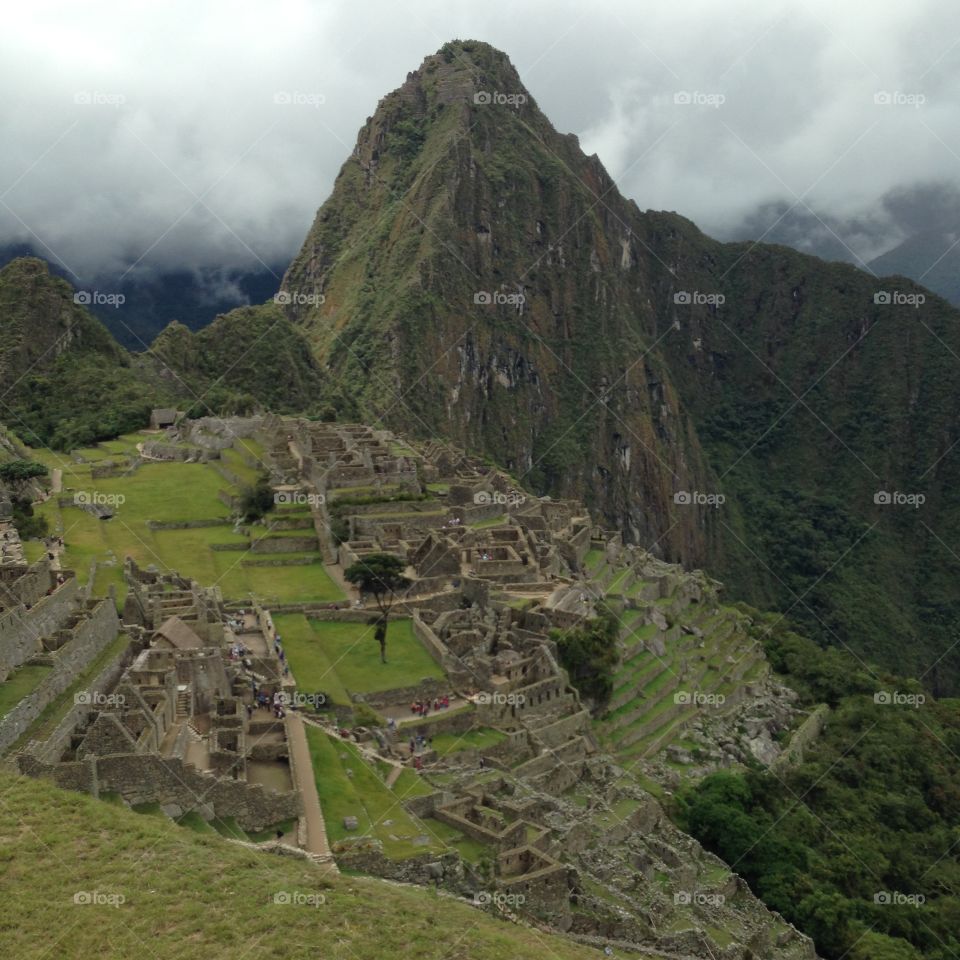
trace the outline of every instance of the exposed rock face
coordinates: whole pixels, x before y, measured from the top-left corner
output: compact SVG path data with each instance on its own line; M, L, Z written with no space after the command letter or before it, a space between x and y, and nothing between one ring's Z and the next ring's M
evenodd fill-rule
M725 581L732 596L787 610L824 642L842 642L910 673L937 663L935 682L953 690L960 667L948 625L960 619L955 577L934 581L922 571L960 568L948 545L960 536L958 455L960 325L957 312L929 293L921 306L899 307L877 293L919 294L922 288L898 279L883 282L843 264L829 264L780 247L716 243L678 215L645 211L623 198L597 158L584 156L575 137L557 133L529 95L506 56L482 43L454 43L424 61L369 119L283 283L287 316L300 325L329 376L328 397L345 417L386 422L411 434L447 436L493 457L537 491L582 498L610 526L666 559L705 567ZM879 490L924 493L927 506L922 526L874 503Z

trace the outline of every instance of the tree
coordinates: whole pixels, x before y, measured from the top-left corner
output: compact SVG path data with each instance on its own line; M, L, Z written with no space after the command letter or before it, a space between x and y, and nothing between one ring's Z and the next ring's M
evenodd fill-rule
M609 611L604 611L601 615L589 621L581 627L554 633L561 665L567 670L571 682L581 695L594 700L594 708L597 712L608 702L613 690L613 678L619 659L616 643L618 622Z
M20 459L16 459L0 465L0 480L12 489L18 491L30 480L48 475L48 468L41 463Z
M396 555L385 553L376 553L363 558L346 569L344 573L345 579L356 586L361 592L372 594L376 601L380 614L373 622L375 626L375 636L379 644L382 662L387 663L385 654L388 617L397 593L410 585L410 580L402 574L406 564Z
M262 518L273 508L275 501L274 492L267 476L262 476L255 485L244 487L241 493L239 508L246 522L253 522Z

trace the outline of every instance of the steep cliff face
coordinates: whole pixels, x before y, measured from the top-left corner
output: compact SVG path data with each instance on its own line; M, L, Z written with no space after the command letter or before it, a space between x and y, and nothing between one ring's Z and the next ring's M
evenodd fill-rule
M648 260L636 228L637 209L619 196L599 161L582 154L575 138L558 135L528 95L506 56L480 43L441 50L384 100L363 131L283 284L290 317L303 325L316 351L359 414L383 419L413 432L448 434L493 456L525 482L556 495L577 495L634 538L687 563L703 562L711 536L710 517L694 511L670 516L675 491L708 488L705 459L656 345L665 334L650 297L652 275L663 267Z
M428 58L370 117L283 283L287 316L302 328L327 375L325 393L344 414L385 421L410 433L447 435L492 457L540 492L581 496L611 526L668 559L703 566L727 582L731 595L781 608L824 642L840 643L955 690L960 658L952 645L960 625L958 473L960 406L960 313L902 277L882 282L856 269L763 244L720 244L676 214L644 212L622 197L596 157L584 156L575 137L558 135L524 88L505 55L482 43L457 42ZM926 496L922 511L875 502L882 491Z

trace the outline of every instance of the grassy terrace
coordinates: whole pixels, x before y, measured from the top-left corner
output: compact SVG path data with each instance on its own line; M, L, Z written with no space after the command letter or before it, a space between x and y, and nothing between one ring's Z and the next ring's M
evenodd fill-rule
M310 619L298 614L280 614L273 617L280 634L293 675L301 692L325 692L337 703L349 703L349 693L369 693L414 685L424 678L442 679L444 675L413 632L410 619L390 622L387 637L387 664L380 663L379 647L374 638L373 627L363 623L343 623Z
M441 733L433 737L433 747L440 756L446 756L465 749L476 749L481 750L489 748L501 742L506 739L506 735L496 730L488 728L483 728L459 734Z
M26 696L32 692L51 671L52 667L44 665L22 665L13 672L0 686L0 717L4 716Z
M306 730L320 800L329 841L333 843L350 837L369 836L381 840L386 855L395 859L402 859L426 852L439 852L446 846L445 841L431 834L426 826L407 812L401 803L405 797L416 795L408 782L402 790L388 788L375 771L360 755L355 745L332 738L319 728L308 726ZM348 816L358 817L358 829L347 830L342 821Z
M246 600L252 595L268 603L307 601L330 602L345 599L342 590L331 580L322 563L288 566L250 566L244 560L289 559L287 554L252 553L248 550L214 551L213 545L249 546L250 539L234 531L229 521L230 510L217 495L222 489L236 494L213 463L148 462L128 476L91 480L89 464L74 464L70 458L47 451L33 451L31 455L63 471L64 496L79 492L122 498L112 519L104 522L76 506L60 507L54 497L37 509L50 520L52 529L63 533L66 545L64 564L75 569L81 581L85 583L92 563L96 560L95 589L101 594L111 585L118 586L120 603L123 599L122 564L128 554L142 565L154 564L162 570L175 570L206 585L218 585L227 599ZM220 525L178 529L151 529L148 521L181 522L220 521ZM242 454L230 449L223 453L237 474L251 470ZM132 449L140 435L136 434L111 442ZM296 536L298 532L257 530L257 535ZM320 553L311 554L319 562Z
M495 527L504 524L507 519L506 515L501 515L499 516L469 524L470 527L474 529L482 529Z
M584 960L602 956L597 951L536 930L507 924L448 897L440 900L430 891L351 876L334 876L301 861L249 851L211 834L194 833L160 818L146 817L79 793L61 791L42 781L3 776L0 782L6 812L0 823L0 897L12 922L4 924L5 947L12 956L144 956L159 960L237 960L245 955L264 960L288 960L329 955L361 960L394 960L398 955L416 960L538 960L546 955L558 960ZM93 891L125 898L118 906L75 903L75 895ZM275 902L276 895L323 895L317 907Z

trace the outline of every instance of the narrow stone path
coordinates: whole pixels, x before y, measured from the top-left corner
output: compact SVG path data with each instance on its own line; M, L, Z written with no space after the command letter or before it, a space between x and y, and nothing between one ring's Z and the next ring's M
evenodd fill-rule
M404 768L399 765L392 766L392 768L386 779L385 784L387 788L392 788L401 775Z
M337 870L327 838L324 819L316 787L313 769L302 718L294 711L288 711L286 718L287 734L291 761L295 768L303 806L303 813L307 834L305 849L310 853L320 856L330 858L329 865L335 872Z

